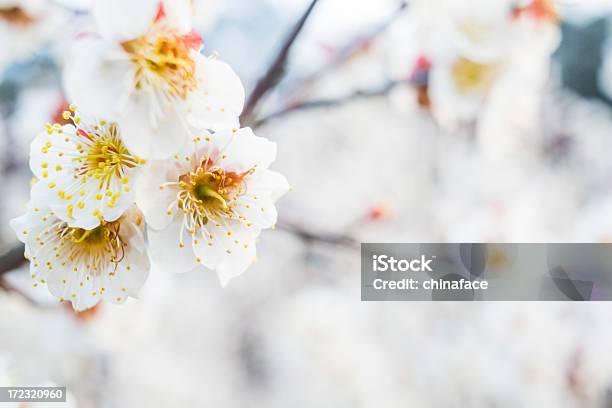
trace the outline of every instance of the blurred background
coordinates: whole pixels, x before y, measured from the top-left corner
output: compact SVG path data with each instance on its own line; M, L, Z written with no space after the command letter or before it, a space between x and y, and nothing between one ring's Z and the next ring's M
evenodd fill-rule
M608 0L374 0L194 0L195 24L204 37L206 54L216 52L238 72L250 96L241 122L278 143L278 158L273 168L285 174L294 188L279 204L279 225L261 236L257 264L222 290L214 273L178 275L154 268L138 300L131 299L122 307L104 304L79 315L52 298L44 287L32 288L20 248L7 222L24 211L29 192L28 150L31 139L65 108L60 77L72 36L89 22L87 0L0 0L0 320L0 385L65 384L71 394L67 406L87 408L114 407L612 407L612 306L606 303L361 303L359 242L604 242L612 239L612 3Z

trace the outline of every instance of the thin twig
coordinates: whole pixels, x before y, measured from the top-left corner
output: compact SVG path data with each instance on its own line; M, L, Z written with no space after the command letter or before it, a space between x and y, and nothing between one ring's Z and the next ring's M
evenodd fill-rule
M19 267L24 264L26 260L24 256L24 244L17 244L5 253L0 256L0 277L6 273L11 271Z
M288 96L284 99L291 101L299 100L303 97L304 91L321 78L351 59L357 54L368 48L377 37L384 33L391 24L408 8L408 1L401 1L397 9L384 21L368 33L351 40L351 41L342 47L332 60L317 71L298 81L298 85L288 92Z
M302 227L297 224L285 221L279 221L277 225L277 229L285 231L296 236L307 243L316 243L316 242L355 249L359 249L360 245L358 241L348 235L328 233L320 233L308 230Z
M272 113L258 120L254 125L255 128L262 126L271 120L279 118L298 111L303 111L322 108L326 108L340 106L353 101L360 99L377 97L386 95L397 86L403 83L407 83L404 81L389 81L389 82L378 88L364 90L358 90L348 95L336 98L325 99L309 101L294 104L280 110Z
M0 290L16 293L29 302L35 304L36 302L28 295L8 282L4 276L5 274L14 270L24 264L26 260L24 256L24 245L21 244L16 245L7 252L0 256Z
M252 119L253 114L256 110L261 99L280 82L283 76L291 48L300 33L304 27L306 22L311 14L318 0L312 0L309 6L288 36L273 62L264 75L257 83L253 91L249 97L244 110L241 116L241 123L248 125Z

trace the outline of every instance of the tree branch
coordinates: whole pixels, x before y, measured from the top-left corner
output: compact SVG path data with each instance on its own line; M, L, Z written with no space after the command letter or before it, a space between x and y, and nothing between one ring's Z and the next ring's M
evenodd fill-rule
M256 110L261 99L278 84L284 75L286 65L290 51L298 36L304 27L306 22L311 14L318 0L312 0L309 6L288 36L273 62L264 75L257 83L253 91L249 97L244 110L241 116L241 123L248 125L251 121L253 115Z
M0 290L16 293L32 304L36 304L36 302L28 295L9 283L4 276L7 273L14 270L24 264L26 260L24 256L24 244L17 244L7 252L0 256Z
M355 249L360 249L360 243L352 237L347 235L337 234L318 233L316 232L307 230L297 224L285 221L279 221L277 225L277 229L293 234L302 240L307 243L312 243L316 242Z
M24 255L24 245L20 243L11 248L7 252L0 256L0 277L6 273L11 271L17 268L22 265L26 262Z
M403 83L408 83L404 81L390 81L379 88L363 90L358 90L348 95L342 97L309 101L293 104L276 112L274 112L256 121L253 126L256 128L265 124L271 120L280 118L295 112L323 108L334 107L343 105L359 99L378 97L386 95L397 86Z
M408 1L400 1L398 8L384 21L368 33L352 40L340 49L340 50L330 62L317 71L300 80L298 85L288 92L287 100L296 100L301 98L304 91L320 78L324 76L344 63L349 60L355 55L365 49L380 35L385 32L390 25L408 8Z

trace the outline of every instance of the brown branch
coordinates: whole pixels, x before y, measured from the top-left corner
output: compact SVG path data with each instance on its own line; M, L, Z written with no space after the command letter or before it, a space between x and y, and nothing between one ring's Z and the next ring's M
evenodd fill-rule
M28 295L8 282L4 276L5 274L18 268L26 262L24 255L24 244L18 244L0 256L0 290L15 293L19 295L32 304L38 303Z
M261 99L278 84L284 75L286 65L290 51L298 36L304 27L306 22L311 14L318 0L312 0L309 6L291 31L273 62L264 75L257 83L253 91L249 97L244 110L241 116L241 123L248 125L252 119L253 114L256 110Z
M296 236L306 243L321 243L344 247L358 250L360 247L360 243L352 237L343 234L321 233L310 231L297 224L285 221L279 221L277 225L277 229L290 233Z
M334 107L343 105L359 99L378 97L386 95L397 86L403 83L408 83L404 81L390 81L379 88L363 90L358 90L348 95L336 98L316 100L292 104L276 112L274 112L258 120L254 125L255 128L262 126L271 120L280 118L298 111L305 111L314 109Z
M17 244L5 253L0 256L0 277L6 273L11 271L19 267L24 264L26 260L24 256L24 245L20 243L21 244Z
M352 40L340 49L340 50L330 62L317 71L307 76L299 81L298 85L288 92L287 100L297 100L302 98L305 89L309 88L312 84L349 60L355 55L368 48L377 37L386 31L389 26L408 8L408 1L401 1L397 9L384 21L367 34L358 37Z

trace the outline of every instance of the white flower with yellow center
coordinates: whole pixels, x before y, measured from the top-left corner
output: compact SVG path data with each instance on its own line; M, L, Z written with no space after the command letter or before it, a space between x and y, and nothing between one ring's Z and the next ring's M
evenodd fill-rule
M83 310L93 306L103 299L116 303L124 303L128 296L135 297L148 276L149 262L145 249L143 233L144 222L141 213L135 208L130 209L114 222L103 222L95 228L88 230L71 227L47 208L37 207L32 202L26 214L11 221L11 226L16 232L20 240L25 243L25 253L30 262L30 271L34 287L47 284L51 293L62 301L71 301L75 310Z
M38 180L32 191L33 201L37 203L47 203L51 210L71 227L90 229L94 228L104 221L115 221L134 203L133 184L144 161L130 152L123 143L121 132L116 124L103 121L90 121L77 117L72 106L70 111L64 112L64 118L74 123L65 125L47 125L47 130L36 137L32 143L30 155L30 168Z
M254 135L250 128L212 133L207 132L195 138L186 151L169 161L151 161L145 168L136 186L136 202L143 212L148 225L147 234L153 261L170 271L183 272L201 268L215 270L224 285L233 277L245 271L255 258L255 241L262 229L274 227L277 217L275 203L289 188L285 177L268 169L276 155L276 144Z
M431 64L428 79L428 92L433 114L442 127L452 130L475 121L493 95L505 81L514 83L505 87L526 93L540 87L543 82L541 66L545 66L557 43L558 29L548 2L544 0L469 0L462 2L446 0L418 1L425 40L425 53Z
M180 151L191 137L190 125L206 129L236 128L244 102L244 89L240 80L227 64L200 54L202 43L200 36L191 30L191 0L131 0L127 2L118 0L98 0L94 5L93 13L98 31L95 35L84 35L76 42L71 58L64 71L66 90L70 100L89 113L116 120L125 134L125 143L130 150L144 158L168 158Z

